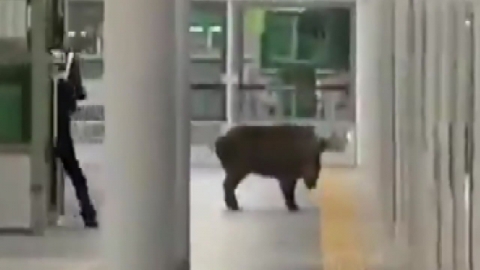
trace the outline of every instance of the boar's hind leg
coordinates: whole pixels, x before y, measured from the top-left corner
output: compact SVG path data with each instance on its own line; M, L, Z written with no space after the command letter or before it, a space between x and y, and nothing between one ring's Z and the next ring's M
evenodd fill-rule
M243 179L246 175L242 173L243 174L235 173L227 173L226 177L223 184L224 190L224 197L226 205L229 210L236 211L240 209L238 203L235 193L235 191L239 184Z
M289 211L297 211L298 209L295 198L295 191L297 180L295 179L279 179L280 186L284 197L286 207L287 207Z

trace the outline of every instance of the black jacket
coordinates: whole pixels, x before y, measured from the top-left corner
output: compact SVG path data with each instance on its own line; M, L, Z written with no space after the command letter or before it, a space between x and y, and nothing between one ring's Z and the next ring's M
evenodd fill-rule
M77 101L85 99L86 95L83 85L79 61L78 57L74 57L68 78L58 80L57 91L57 109L58 117L57 115L58 123L57 121L58 133L58 137L70 136L70 121L71 116L77 109Z

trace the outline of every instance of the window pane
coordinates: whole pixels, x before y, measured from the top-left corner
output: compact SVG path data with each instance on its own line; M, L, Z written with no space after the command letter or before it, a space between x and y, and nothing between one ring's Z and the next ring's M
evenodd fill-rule
M218 82L222 72L223 61L221 59L222 53L224 46L224 35L225 11L221 8L213 8L202 5L193 5L190 24L190 43L191 41L190 55L201 56L208 56L208 60L196 58L190 63L190 83L197 84L212 84L212 89L192 89L191 112L193 121L220 121L225 120L225 91L216 89L214 85Z
M17 143L28 142L30 138L31 114L31 66L27 63L2 63L0 66L0 143Z
M12 0L0 0L0 144L12 144L25 143L29 142L31 133L31 64L30 66L31 59L27 43L27 6L26 1Z
M26 0L23 1L19 0L0 0L0 38L26 38L27 20L28 20L26 11L27 9L27 4Z
M101 58L94 59L90 59L86 58L88 59L82 59L80 63L81 66L82 76L85 79L98 79L102 78L104 71L104 60Z
M318 39L309 35L304 35L306 34L299 33L299 37L297 51L297 55L298 59L303 60L312 60L316 58L318 54L322 47L323 43Z
M262 66L267 67L274 67L278 64L292 59L292 45L293 33L294 15L288 13L284 13L268 11L265 17L265 30L262 39Z
M194 6L192 10L192 14L190 24L190 30L191 44L190 53L194 55L197 54L209 54L220 55L224 42L224 18L225 14L220 12L217 10L210 10L203 8L201 9Z
M223 25L215 25L210 27L211 39L211 43L212 49L220 53L223 48L224 48L225 36L225 29Z
M214 89L212 90L192 90L192 121L224 121L226 116L225 105L225 91L219 91Z
M97 79L102 77L104 72L103 53L103 33L104 11L104 1L67 1L67 35L69 45L82 54L82 74L85 79Z
M85 54L89 54L98 55L102 53L104 12L104 2L82 1L70 1L67 6L67 12L68 20L67 24L68 30L68 36L70 44L76 49Z
M313 60L318 68L323 69L348 69L350 64L350 10L345 8L324 8L320 9L310 9L300 15L301 25L299 32L298 56L300 59Z
M221 32L214 32L212 35L212 45L215 50L221 51L224 47L224 45L225 41L223 28L222 27Z
M190 39L191 37L190 43L191 47L190 48L190 52L194 54L198 54L207 52L208 51L207 46L207 35L205 29L205 27L196 25L192 25L190 28Z

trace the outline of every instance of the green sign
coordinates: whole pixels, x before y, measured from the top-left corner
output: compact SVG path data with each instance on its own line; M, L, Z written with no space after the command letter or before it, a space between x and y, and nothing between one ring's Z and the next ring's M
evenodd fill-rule
M31 66L28 64L14 64L12 65L0 65L0 144L11 144L26 143L30 141L31 121Z
M252 33L257 35L259 36L264 32L265 24L265 11L266 10L257 8L247 9L245 16L245 28Z
M22 86L14 84L0 84L0 143L19 143L23 141L23 118Z

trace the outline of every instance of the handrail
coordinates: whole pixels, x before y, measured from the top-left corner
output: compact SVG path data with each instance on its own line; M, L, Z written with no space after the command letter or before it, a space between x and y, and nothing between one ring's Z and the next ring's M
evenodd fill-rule
M191 90L197 91L206 90L211 90L222 91L226 90L226 83L190 83ZM271 88L279 88L275 86L270 86L267 84L255 84L247 83L249 84L242 83L244 84L238 84L238 90L243 91L256 91L265 90ZM341 84L324 84L316 86L316 90L325 91L346 91L349 89L349 85ZM279 86L283 89L287 90L293 90L293 88L288 86Z

